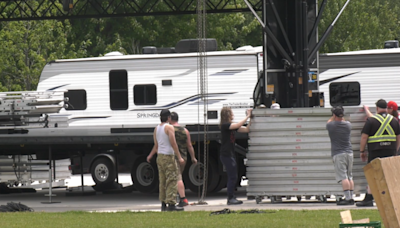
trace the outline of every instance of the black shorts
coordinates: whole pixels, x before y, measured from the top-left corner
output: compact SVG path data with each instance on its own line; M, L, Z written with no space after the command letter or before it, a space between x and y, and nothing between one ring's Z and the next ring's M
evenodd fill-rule
M368 163L370 163L373 159L378 158L390 157L396 155L396 151L394 150L372 150L374 151L369 151L368 156Z

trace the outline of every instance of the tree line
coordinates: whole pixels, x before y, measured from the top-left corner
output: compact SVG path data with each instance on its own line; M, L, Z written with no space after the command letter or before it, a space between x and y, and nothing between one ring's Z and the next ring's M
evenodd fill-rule
M124 54L140 54L143 46L172 47L181 39L197 38L197 15L180 15L178 16L156 16L113 18L55 20L1 22L0 27L0 91L13 91L32 90L36 89L41 71L46 63L56 59L79 58L101 56L112 51L118 51ZM334 30L319 52L326 53L382 48L385 41L399 38L400 12L398 0L357 0L350 3L335 26ZM207 37L214 38L218 41L218 50L233 50L241 46L247 45L258 46L262 45L262 31L258 22L251 13L232 13L228 14L207 14ZM346 0L334 0L327 3L318 32L321 35L333 20Z

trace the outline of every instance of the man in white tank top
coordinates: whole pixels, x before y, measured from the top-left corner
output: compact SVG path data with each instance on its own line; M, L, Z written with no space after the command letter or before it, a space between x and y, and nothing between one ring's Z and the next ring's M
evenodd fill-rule
M184 160L181 156L175 139L175 131L173 126L168 124L171 119L171 112L167 109L161 110L160 116L161 124L157 126L154 130L153 136L154 140L154 146L147 159L149 163L153 155L157 152L157 165L159 173L159 198L162 203L161 211L182 211L184 207L177 207L176 204L177 184L178 176L178 169L177 164L175 160L175 156L177 157L180 164L184 164Z

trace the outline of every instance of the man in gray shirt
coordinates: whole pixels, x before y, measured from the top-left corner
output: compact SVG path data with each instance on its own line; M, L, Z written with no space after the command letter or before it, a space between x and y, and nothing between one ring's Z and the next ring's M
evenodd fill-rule
M344 109L341 107L336 107L332 109L332 116L327 122L326 127L329 133L331 144L331 155L333 159L334 166L336 179L340 184L341 182L343 188L345 199L338 200L336 205L354 205L353 192L354 188L354 184L352 175L353 159L353 152L351 142L350 140L351 126L350 122L344 120Z

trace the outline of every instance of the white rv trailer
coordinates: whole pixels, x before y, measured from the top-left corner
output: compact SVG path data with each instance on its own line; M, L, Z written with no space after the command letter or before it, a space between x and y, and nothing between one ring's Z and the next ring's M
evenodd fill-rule
M113 186L118 170L131 172L133 182L136 189L143 192L152 192L158 189L158 175L155 162L148 164L145 160L153 145L153 129L160 121L159 114L162 109L169 109L179 114L179 123L190 129L192 141L196 141L195 150L202 144L204 124L203 116L204 108L198 85L199 75L197 53L175 53L168 54L119 55L79 59L56 60L46 64L41 74L37 90L44 91L69 90L64 94L69 100L65 102L68 106L49 116L69 119L67 126L54 123L47 128L28 128L27 134L3 134L0 138L0 153L4 155L15 154L34 154L40 159L48 159L50 147L54 159L72 158L71 169L73 173L90 172L97 186L107 188ZM247 46L233 51L216 51L207 53L208 92L207 96L208 104L207 111L209 151L208 191L218 191L226 186L226 177L223 173L219 158L219 113L222 107L229 106L234 110L235 118L240 119L245 118L245 110L253 107L253 91L257 81L262 47L254 48ZM191 166L189 158L184 175L186 186L196 192L202 182L201 165ZM238 134L238 149L239 173L244 175L243 159L245 155L243 148L247 147L247 135Z
M384 99L388 101L392 100L399 103L400 99L399 87L400 83L400 48L393 48L389 49L382 49L358 51L324 54L320 55L319 62L319 70L320 92L324 93L325 101L325 107L331 107L331 94L329 94L329 88L331 83L358 82L360 86L360 92L361 100L359 105L367 105L371 107L375 107L375 102L379 99ZM342 93L343 98L334 97L336 99L351 99L348 93Z

